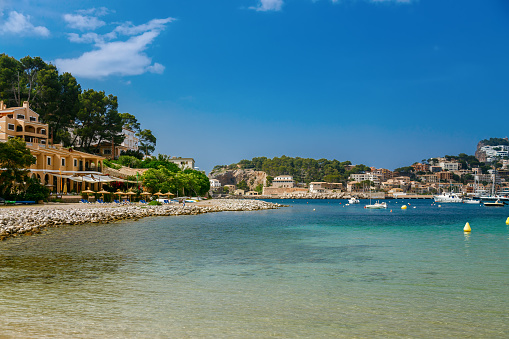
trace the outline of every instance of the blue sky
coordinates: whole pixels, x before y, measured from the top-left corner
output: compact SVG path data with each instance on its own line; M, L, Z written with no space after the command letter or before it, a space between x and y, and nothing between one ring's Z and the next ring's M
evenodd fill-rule
M507 136L509 119L509 2L505 0L336 0L243 0L215 1L193 0L136 2L131 0L113 1L0 0L0 51L18 59L27 55L38 56L75 76L84 89L92 88L119 96L119 111L134 114L146 129L151 129L158 139L156 153L195 158L197 166L208 172L215 165L232 163L258 156L293 156L335 159L392 169L431 157L462 153L473 154L478 141L485 138Z

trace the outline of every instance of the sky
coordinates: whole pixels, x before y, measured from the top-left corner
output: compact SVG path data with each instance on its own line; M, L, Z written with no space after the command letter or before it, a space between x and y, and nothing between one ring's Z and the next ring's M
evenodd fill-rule
M122 1L0 0L0 51L18 59L27 55L38 56L57 66L59 72L72 72L84 90L90 88L118 96L119 112L129 112L157 137L156 153L194 158L198 167L208 172L216 165L232 164L246 158L282 156L331 159L392 169L433 157L463 153L472 154L481 139L509 136L509 0L242 0L212 1L208 0Z

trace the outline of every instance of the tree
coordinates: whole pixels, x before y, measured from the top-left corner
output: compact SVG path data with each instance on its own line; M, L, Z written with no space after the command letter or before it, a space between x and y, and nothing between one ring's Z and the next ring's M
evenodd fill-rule
M134 132L139 132L140 130L141 125L140 124L137 120L135 116L129 113L120 113L121 119L122 119L122 123L125 128L129 129Z
M156 141L157 141L156 137L152 134L151 130L145 129L136 134L139 139L140 144L139 145L139 149L147 156L151 154L151 153L155 151Z
M240 181L237 185L237 188L243 190L248 190L249 188L245 180Z
M0 143L0 168L4 169L0 173L0 194L3 196L9 196L15 193L18 188L23 182L27 180L28 168L35 163L35 159L32 155L27 147L25 142L19 138L12 138L4 143Z
M106 96L104 91L98 92L92 89L89 89L80 94L80 109L77 116L75 132L75 137L72 144L75 144L79 138L79 147L90 152L92 143L99 144L104 141L112 142L119 145L124 139L122 132L122 119L117 110L118 106L117 97L110 94Z

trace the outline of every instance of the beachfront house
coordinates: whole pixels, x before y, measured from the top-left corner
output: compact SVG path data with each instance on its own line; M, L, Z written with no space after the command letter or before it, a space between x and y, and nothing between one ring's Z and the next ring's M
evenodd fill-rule
M37 178L54 192L59 193L72 190L77 191L88 188L98 189L102 178L102 182L111 181L111 178L102 176L103 162L104 158L100 156L74 150L73 148L65 148L60 145L53 145L49 133L49 125L39 121L39 114L31 109L28 102L24 102L22 107L13 107L7 108L3 101L0 101L0 142L5 142L10 138L22 138L26 143L27 147L37 161L29 168L31 177Z

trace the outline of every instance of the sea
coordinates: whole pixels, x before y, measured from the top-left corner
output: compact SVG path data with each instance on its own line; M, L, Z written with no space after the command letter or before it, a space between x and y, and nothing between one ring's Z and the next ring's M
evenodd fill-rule
M213 213L191 216L152 217L134 221L49 228L40 234L9 239L0 243L0 338L396 338L509 338L509 226L505 224L509 214L509 206L499 208L465 204L436 204L429 200L387 200L388 208L383 210L365 209L366 199L357 205L347 205L347 200L271 200L291 206L276 210ZM462 229L469 222L472 231L466 234Z

